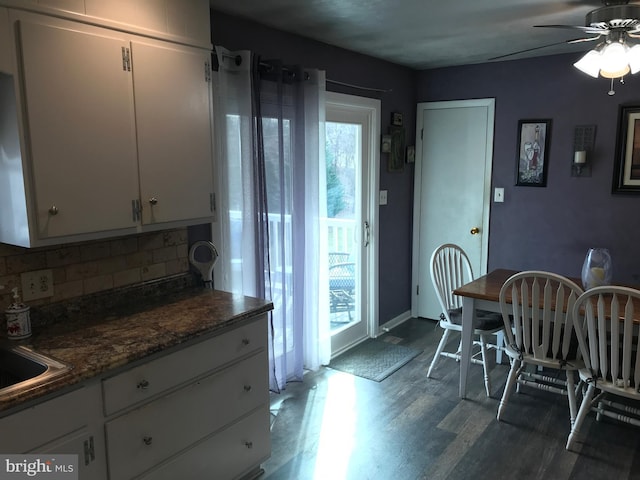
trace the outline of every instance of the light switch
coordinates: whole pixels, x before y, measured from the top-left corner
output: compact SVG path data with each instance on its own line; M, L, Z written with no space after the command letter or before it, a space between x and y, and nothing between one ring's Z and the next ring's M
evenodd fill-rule
M379 205L387 205L387 195L388 191L386 190L380 190L379 195Z
M504 202L504 188L495 188L494 191L494 202L499 203Z

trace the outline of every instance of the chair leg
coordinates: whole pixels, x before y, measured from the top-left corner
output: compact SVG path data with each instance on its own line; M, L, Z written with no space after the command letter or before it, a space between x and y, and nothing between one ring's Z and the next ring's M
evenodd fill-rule
M482 357L482 361L484 374L484 380L487 397L491 397L491 384L488 367L487 348L487 344L485 335L480 335L480 344Z
M427 378L431 378L431 374L437 363L442 353L447 342L448 338L450 334L450 330L446 329L443 329L443 334L439 343L436 351L430 366L427 373Z
M502 361L503 354L504 348L504 343L505 345L504 338L505 338L504 331L500 331L496 332L496 363L501 365Z
M497 420L500 421L505 408L517 379L521 363L521 360L517 359L513 359L504 390L498 409L497 416Z
M591 404L595 391L595 387L593 383L589 383L586 392L583 397L580 408L577 415L568 438L566 446L566 450L571 450L575 441L578 439L580 429L587 414L591 409Z
M575 423L576 416L577 412L576 400L575 379L575 372L572 370L566 370L567 386L567 395L569 404L570 416L570 421L572 428Z

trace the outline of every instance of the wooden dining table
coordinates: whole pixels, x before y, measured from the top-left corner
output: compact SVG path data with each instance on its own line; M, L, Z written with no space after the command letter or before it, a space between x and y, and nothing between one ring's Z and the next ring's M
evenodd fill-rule
M499 295L504 282L519 271L507 269L496 269L454 290L453 293L462 297L462 321L460 372L459 395L462 399L466 397L467 380L473 343L473 320L474 312L478 309L501 313L499 301ZM640 325L640 302L634 300L634 310L637 316L634 321ZM578 285L582 285L580 278L566 277ZM620 285L640 290L640 285L627 285ZM506 300L510 303L510 295L507 294Z

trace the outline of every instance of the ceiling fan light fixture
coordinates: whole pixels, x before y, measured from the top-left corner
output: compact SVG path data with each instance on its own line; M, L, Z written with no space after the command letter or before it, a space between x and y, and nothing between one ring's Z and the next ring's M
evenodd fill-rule
M609 76L616 72L620 72L626 69L628 74L629 68L627 54L628 49L624 43L615 42L606 45L602 51L601 55L600 72L601 75L606 78L617 78Z
M581 59L574 63L574 66L580 70L588 75L592 76L593 78L597 78L600 72L601 57L601 53L596 50L591 50L581 58Z
M630 69L629 65L625 65L622 69L616 71L612 70L600 70L600 75L605 78L613 79L621 77L623 77L629 73Z
M640 71L640 43L639 45L635 45L628 50L627 55L628 61L630 68L631 73L634 74Z

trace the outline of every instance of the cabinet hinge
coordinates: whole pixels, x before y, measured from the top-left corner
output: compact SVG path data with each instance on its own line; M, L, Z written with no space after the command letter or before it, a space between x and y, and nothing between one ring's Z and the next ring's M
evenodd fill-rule
M205 80L207 83L211 82L211 65L209 61L207 60L205 60L204 64L204 68Z
M422 141L423 138L423 129L421 129L421 134L420 137Z
M419 295L419 285L417 285L416 288L416 295Z
M130 54L130 50L126 47L122 47L122 60L123 70L126 71L130 71L131 69Z
M141 212L140 202L139 199L135 199L133 200L132 201L132 218L133 222L137 222L140 220Z
M95 460L95 454L94 441L93 436L90 436L89 439L84 441L84 462L85 466L89 465L93 461Z
M214 213L216 212L216 202L215 193L210 193L210 211Z

